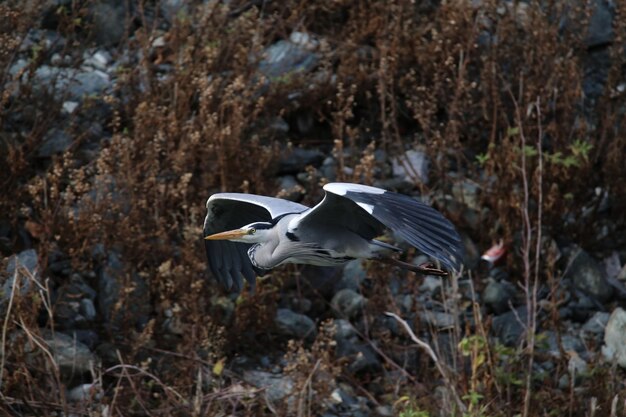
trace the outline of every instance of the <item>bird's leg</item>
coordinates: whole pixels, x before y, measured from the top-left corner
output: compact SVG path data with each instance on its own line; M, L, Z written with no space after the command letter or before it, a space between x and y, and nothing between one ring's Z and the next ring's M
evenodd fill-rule
M413 272L425 275L442 276L447 276L448 272L438 268L431 262L427 262L422 264L418 266L405 262L399 260L394 258L380 258L379 261L388 264L397 266L401 268L409 270Z

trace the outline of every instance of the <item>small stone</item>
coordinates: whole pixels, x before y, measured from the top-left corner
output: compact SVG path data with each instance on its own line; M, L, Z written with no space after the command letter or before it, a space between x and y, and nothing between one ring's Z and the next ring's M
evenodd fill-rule
M162 36L158 36L160 37L155 38L153 42L152 43L152 47L155 48L161 48L166 46L166 42L164 37Z
M624 265L621 270L618 274L616 278L617 279L620 281L626 281L626 265Z
M80 310L81 314L85 317L86 320L91 321L95 320L96 316L96 310L94 304L92 300L88 298L83 298L80 302Z
M295 31L290 34L289 40L293 43L297 45L305 48L309 50L315 50L319 46L319 42L307 33Z
M602 353L605 359L610 362L616 361L621 368L626 368L626 312L621 307L617 307L611 314L605 329L604 340L604 344L602 347Z
M346 288L336 293L331 302L331 306L338 316L350 319L357 317L362 312L367 300L361 295L352 289Z
M273 131L283 133L288 133L290 129L289 125L282 117L278 116L271 122L269 126Z
M428 158L424 152L417 150L407 150L403 156L392 159L392 169L394 177L396 177L408 182L413 183L420 182L418 183L427 184L428 182L429 169L430 163Z
M312 52L306 48L289 40L280 40L264 50L263 58L259 63L259 71L268 78L275 81L279 81L293 74L303 73L312 70L317 64L319 58L316 53Z
M452 328L455 324L455 319L453 315L448 313L443 312L433 311L426 310L421 316L420 314L420 320L426 324L440 329L445 328Z
M274 321L279 331L283 334L300 339L305 339L311 341L315 339L317 333L315 324L312 319L305 315L296 313L289 309L283 308L277 310Z
M376 407L375 411L377 416L382 417L392 417L395 415L392 407L388 405L382 405L377 407Z
M72 101L64 101L62 107L63 111L67 113L67 114L71 114L75 111L79 104L78 102Z
M354 327L348 320L342 319L334 319L335 333L335 338L338 340L348 339L356 337L357 335L356 329Z
M272 402L278 401L292 394L295 387L294 381L289 377L278 374L272 374L267 372L255 370L249 370L243 372L243 380L256 387L264 390L268 400Z
M95 383L88 383L79 385L73 388L67 392L67 400L74 402L87 402L101 399L103 395L102 389L99 384Z

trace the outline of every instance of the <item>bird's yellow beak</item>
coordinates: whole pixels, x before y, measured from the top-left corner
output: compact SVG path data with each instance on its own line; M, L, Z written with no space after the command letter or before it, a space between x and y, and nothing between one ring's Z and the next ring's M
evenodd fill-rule
M248 234L248 231L243 229L237 229L235 230L227 231L210 235L204 238L206 240L228 240L242 237Z

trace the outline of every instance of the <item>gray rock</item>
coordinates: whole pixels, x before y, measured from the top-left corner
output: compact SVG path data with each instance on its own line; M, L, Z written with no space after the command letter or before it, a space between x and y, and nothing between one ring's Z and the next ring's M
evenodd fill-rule
M62 374L66 380L70 379L74 376L89 373L97 362L97 357L90 351L88 347L68 335L58 332L53 333L47 330L42 332L43 342L52 355ZM29 341L26 342L27 363L34 364L35 358L39 356L43 355L40 348ZM46 356L45 360L50 360Z
M516 296L516 290L515 286L507 281L503 281L499 282L489 278L489 282L482 293L482 297L485 304L493 310L496 314L500 314L510 310L511 309L510 305L513 305L515 294Z
M297 182L295 177L291 175L285 175L287 176L282 176L277 179L278 184L279 188L279 197L293 201L300 201L305 193L305 189Z
M583 70L584 74L582 82L582 87L584 94L586 104L591 107L604 93L605 86L607 82L611 65L611 56L608 48L602 48L600 49L594 49L588 52L583 61Z
M290 127L288 123L282 117L278 116L270 123L269 127L272 131L279 133L288 133L290 129Z
M621 270L618 274L616 278L617 280L622 281L626 281L626 265L624 265Z
M420 316L420 320L424 323L433 327L441 329L450 328L455 325L455 319L453 315L449 313L443 312L425 310Z
M62 108L64 112L68 114L72 114L76 109L79 105L79 103L75 101L64 101L62 105Z
M381 368L381 363L378 357L378 355L371 346L364 343L355 344L355 354L351 355L352 361L348 366L349 371L356 374L364 372L378 372Z
M58 288L53 298L55 322L60 329L74 329L96 319L96 310L93 301L96 295L94 290L82 280L81 275L74 273L70 278L69 282L65 283Z
M363 282L367 278L367 273L364 268L361 260L357 259L346 263L343 267L341 279L335 284L334 288L336 292L341 290L346 289L358 290Z
M602 353L605 359L610 362L616 362L621 368L626 368L626 312L622 308L618 307L611 314L605 329L604 340L604 344L602 347Z
M112 60L112 58L109 52L105 50L99 50L91 55L87 55L83 61L83 65L87 66L91 66L101 71L105 71L110 64Z
M585 251L580 250L573 254L574 259L570 259L570 264L564 278L571 279L576 287L594 297L601 302L607 302L611 297L613 292L612 288L607 279L604 272L597 262Z
M332 182L336 181L337 166L337 162L334 158L329 156L329 157L325 158L320 169L321 175L329 181L327 182Z
M260 389L264 389L268 400L273 402L278 401L292 394L295 387L295 383L290 377L277 374L272 374L267 372L256 370L248 370L243 372L243 380L252 385Z
M475 242L465 233L460 234L463 245L464 250L463 263L466 269L473 269L477 267L479 263L481 258L481 254L479 249Z
M526 307L521 307L517 309L497 316L493 318L492 332L502 341L502 343L508 346L516 346L525 331L523 323L525 323L527 311Z
M555 358L561 358L561 353L556 332L550 330L537 334L538 346L539 350L544 352ZM576 336L568 334L562 334L560 342L564 351L569 352L573 352L580 355L587 355L586 347L580 338Z
M334 319L334 326L335 336L336 340L340 341L352 339L356 340L357 336L358 336L356 330L352 324L348 320L342 319Z
M589 21L588 32L585 41L587 47L590 48L602 46L609 44L613 41L614 34L613 30L614 6L614 2L611 0L592 0L590 7L592 12Z
M63 130L58 128L53 128L48 131L43 139L41 146L38 150L37 155L41 158L49 158L54 155L63 153L69 149L73 142L72 138Z
M481 208L479 203L480 187L477 183L469 180L462 180L464 181L455 182L452 188L452 194L456 201L463 203L469 208L478 212L479 212Z
M91 321L95 320L96 316L96 309L94 304L92 300L88 298L85 298L80 301L80 313L84 316L86 320Z
M432 296L440 292L443 282L441 277L432 276L428 275L429 276L425 276L423 281L419 288L420 293L426 293Z
M379 417L391 417L395 416L395 414L392 407L388 405L380 405L375 408L376 415Z
M14 255L10 257L6 267L6 271L8 275L14 275L18 269L29 275L34 276L38 276L38 270L37 272L38 263L38 259L37 252L33 249L29 249L19 253L18 255Z
M308 39L304 39L305 34L297 33L297 35L292 34L289 40L281 40L270 46L264 51L263 58L259 63L259 71L271 80L275 81L279 81L284 77L294 74L307 72L313 69L317 64L319 59L317 54L311 51L316 46Z
M397 157L392 159L392 171L394 176L407 182L414 183L417 181L424 184L428 183L429 170L430 162L427 156L424 152L417 150L407 150L402 157Z
M38 271L38 256L34 248L20 252L19 254L11 256L7 264L6 271L8 278L3 284L0 296L0 304L8 303L12 293L15 279L19 279L15 284L20 290L20 295L26 295L31 288L31 278L39 282L40 278Z
M71 68L60 68L44 65L36 69L32 83L37 91L49 90L54 91L56 96L59 100L63 98L73 101L80 101L86 96L97 95L103 92L110 84L109 76L105 73L97 70L85 72ZM23 81L28 83L28 80Z
M167 21L171 23L178 17L186 15L190 12L189 11L185 0L162 0L160 3L160 9L162 14Z
M91 350L92 350L96 347L100 340L98 334L94 330L84 329L72 329L63 331L70 336L86 346Z
M279 162L279 174L296 174L302 172L309 165L316 166L314 167L320 166L324 159L324 155L321 151L313 149L308 149L296 147L286 154L282 156Z
M581 328L583 335L589 335L602 338L604 334L606 327L610 317L610 314L606 312L596 312Z
M277 310L274 321L279 331L283 334L300 339L305 339L311 341L315 339L317 331L315 324L312 319L305 315L296 313L289 309L282 308Z
M331 301L331 307L339 317L347 318L349 319L357 317L362 311L367 301L364 297L353 290L348 288L338 291Z
M85 384L82 384L75 387L68 391L66 397L68 401L75 402L89 402L94 400L98 400L102 398L104 394L100 385L96 383L89 383Z
M125 6L125 2L120 2L113 0L99 0L91 4L90 11L93 35L97 43L102 46L114 46L120 43L125 38L127 24L131 24L127 19L128 15Z
M135 273L131 273L129 279L119 254L114 251L110 251L104 264L100 269L98 275L98 295L97 304L105 323L115 330L119 330L125 326L134 325L137 329L141 329L148 323L151 307L149 289L144 279ZM122 301L121 305L117 304Z

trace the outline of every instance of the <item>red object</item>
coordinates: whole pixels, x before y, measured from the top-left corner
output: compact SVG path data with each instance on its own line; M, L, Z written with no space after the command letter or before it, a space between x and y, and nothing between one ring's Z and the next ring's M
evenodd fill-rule
M506 248L502 239L496 244L495 244L484 253L481 257L481 259L486 261L494 265L506 252Z

